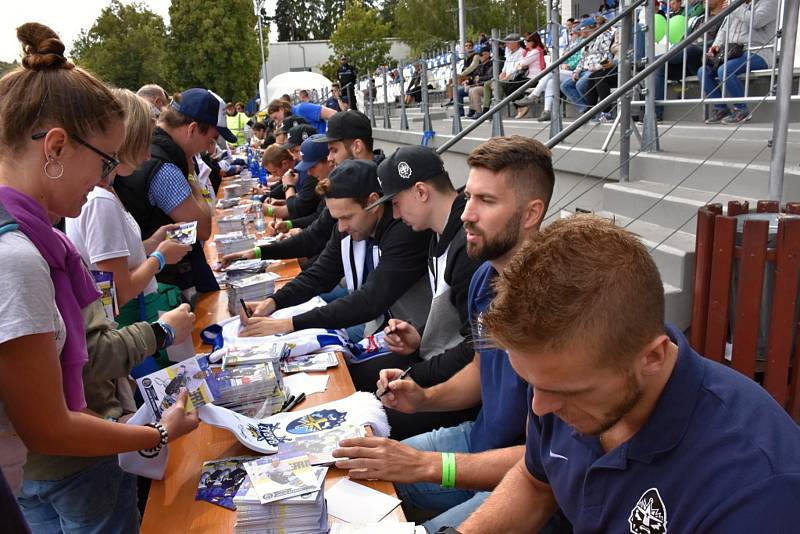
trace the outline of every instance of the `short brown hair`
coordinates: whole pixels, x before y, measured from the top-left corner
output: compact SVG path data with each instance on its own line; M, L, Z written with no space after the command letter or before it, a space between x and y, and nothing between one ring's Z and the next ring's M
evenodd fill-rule
M5 154L12 154L27 143L34 132L50 127L62 127L71 135L87 139L106 132L114 122L125 120L125 111L107 86L88 72L73 65L64 56L65 46L54 31L48 27L37 23L27 23L17 28L17 37L23 48L22 66L12 70L0 79L0 144Z
M116 88L111 91L126 111L125 132L123 141L118 151L118 159L132 169L137 168L141 163L138 159L145 149L149 148L153 132L153 116L150 111L149 103L129 90Z
M276 144L271 144L266 148L262 157L262 166L266 167L268 163L276 166L280 165L287 160L293 159L293 157L289 151Z
M544 203L546 212L552 195L555 179L550 150L541 143L531 138L516 135L505 137L494 137L475 148L468 156L467 163L470 168L483 168L496 173L504 173L514 191L520 194L519 198L525 201L535 198L540 198Z
M541 231L531 236L495 281L496 296L483 321L488 337L504 348L526 352L564 349L577 339L588 343L602 362L623 367L649 342L664 331L664 290L659 272L649 252L636 236L605 219L591 215L577 215L553 223Z
M292 108L290 103L289 103L284 100L279 100L277 99L270 102L267 109L267 114L270 115L282 109L285 113L291 113Z

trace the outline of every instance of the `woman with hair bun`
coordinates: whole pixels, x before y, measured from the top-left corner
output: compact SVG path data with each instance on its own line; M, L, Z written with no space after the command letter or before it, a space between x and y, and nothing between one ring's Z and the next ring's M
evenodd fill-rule
M154 449L194 429L198 423L197 415L184 412L185 391L177 405L166 412L159 423L148 426L124 425L107 421L86 412L81 370L88 359L81 310L100 296L75 247L61 234L52 228L49 216L77 217L94 186L104 184L119 163L116 155L123 140L125 111L104 83L70 63L64 56L64 45L49 27L29 22L16 30L24 49L23 65L0 78L0 272L4 273L0 281L0 411L0 464L13 491L18 491L27 448L41 454L80 456L105 456L127 451ZM59 526L64 532L90 526L63 523Z

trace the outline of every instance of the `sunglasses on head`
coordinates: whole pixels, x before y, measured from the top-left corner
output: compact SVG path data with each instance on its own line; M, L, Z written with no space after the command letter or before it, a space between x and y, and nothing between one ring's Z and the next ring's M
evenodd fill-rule
M120 161L102 151L76 135L72 135L73 139L80 144L94 152L101 157L103 164L101 175L101 179L106 179L120 163ZM44 138L47 134L47 132L40 132L35 134L30 138L33 140L39 140Z

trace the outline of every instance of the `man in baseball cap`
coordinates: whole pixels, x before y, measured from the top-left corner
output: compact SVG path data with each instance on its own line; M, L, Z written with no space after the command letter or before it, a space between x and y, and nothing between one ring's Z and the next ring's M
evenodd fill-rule
M384 334L392 354L370 360L352 368L351 375L358 391L373 387L382 369L411 366L414 380L430 385L444 382L472 361L474 354L462 331L462 325L468 324L467 298L471 277L481 263L467 256L465 233L461 219L467 199L456 191L440 157L433 149L421 146L406 146L399 148L378 166L378 178L384 195L365 209L369 210L391 205L394 216L416 231L432 230L434 234L429 241L427 263L432 296L431 310L420 336L414 325L392 318ZM393 410L387 410L393 438L401 440L436 428L456 426L474 417L475 412L467 410L406 414ZM409 358L417 354L423 360L409 363Z
M315 191L318 181L327 178L330 171L330 166L327 161L328 150L326 144L314 143L314 139L322 136L322 134L313 134L302 141L302 145L296 146L299 161L282 176L282 183L285 196L285 205L270 206L272 210L269 214L284 220L295 220L313 214L320 204L321 196ZM301 125L294 128L312 127L306 125ZM295 224L286 225L290 230Z
M224 101L212 91L201 88L192 88L183 92L179 101L173 101L171 106L180 113L190 118L195 119L198 123L215 127L220 135L228 142L236 143L237 138L228 128Z
M413 231L381 207L367 212L364 207L380 197L376 165L371 161L347 160L335 168L326 180L320 181L316 190L323 195L331 215L337 221L324 250L314 264L266 300L252 305L253 318L242 317L242 336L263 336L309 328L348 329L351 339L358 340L365 334L369 335L386 326L389 317L399 317L409 321L424 321L429 312L430 294L424 277L426 250L429 234ZM346 280L347 294L322 307L284 320L269 317L274 311L301 303L335 288L342 278Z
M300 145L309 138L317 133L317 129L308 124L299 124L289 129L287 139L285 143L281 145L281 148L287 150L291 153L295 160L300 160Z
M328 121L328 128L324 136L315 141L319 143L328 143L329 151L329 159L335 166L347 159L372 159L373 149L372 127L369 119L366 115L359 111L353 109L334 114Z

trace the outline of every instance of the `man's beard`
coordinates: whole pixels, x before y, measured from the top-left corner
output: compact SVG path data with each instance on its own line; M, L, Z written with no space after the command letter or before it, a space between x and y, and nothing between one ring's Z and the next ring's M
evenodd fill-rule
M484 234L477 232L477 228L470 222L464 222L464 226L465 230L480 235L484 241L482 245L474 243L467 242L466 247L467 252L470 258L481 262L493 260L502 257L515 247L519 239L519 230L521 222L522 210L517 209L512 215L505 225L501 233L491 239Z
M643 390L632 372L628 371L627 373L625 397L596 428L580 432L587 435L599 436L613 427L639 403L643 395Z

